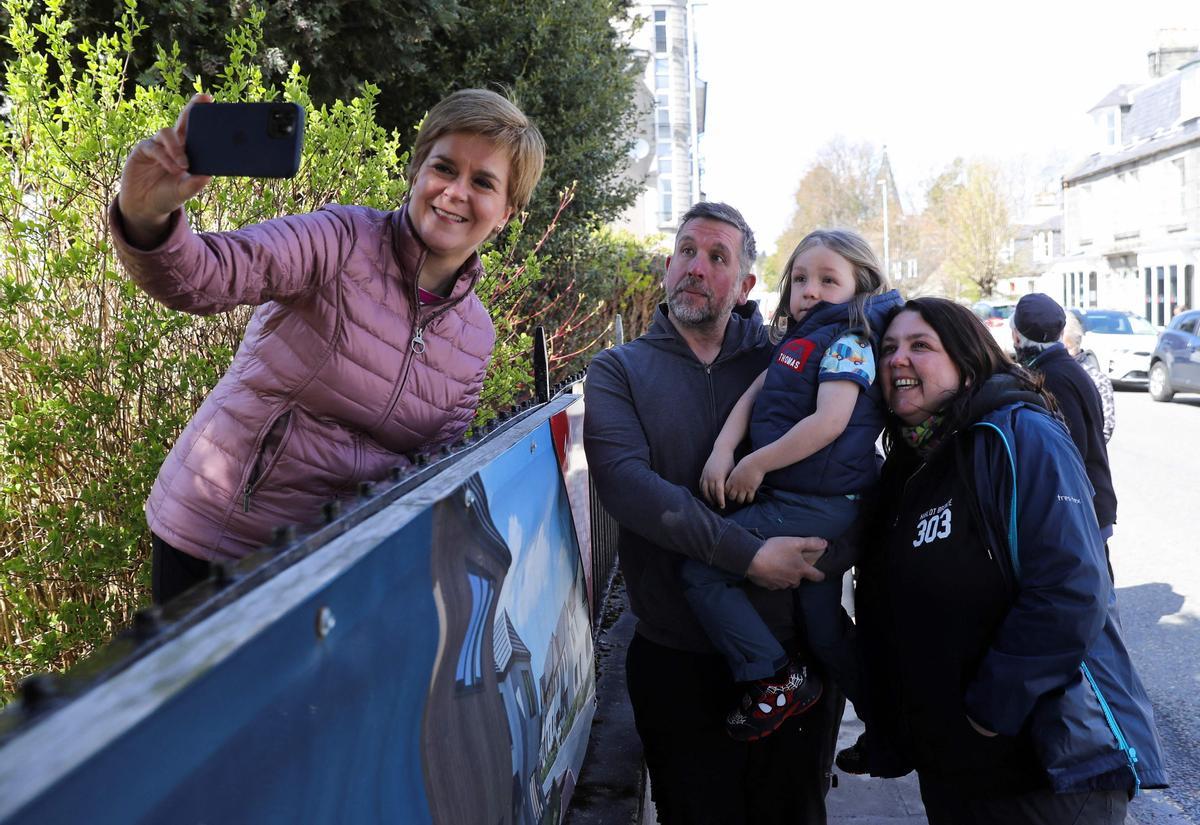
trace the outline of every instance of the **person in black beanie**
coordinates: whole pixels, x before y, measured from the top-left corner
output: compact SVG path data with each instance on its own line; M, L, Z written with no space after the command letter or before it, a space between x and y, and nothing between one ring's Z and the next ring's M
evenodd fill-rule
M1095 491L1093 503L1108 559L1108 545L1116 519L1117 501L1112 481L1104 436L1104 418L1101 397L1087 373L1072 357L1060 340L1066 321L1065 311L1050 296L1040 293L1032 293L1021 298L1012 315L1011 322L1016 358L1022 365L1043 374L1045 388L1056 400L1071 437L1083 459L1087 475ZM1109 559L1109 574L1113 578L1113 570Z

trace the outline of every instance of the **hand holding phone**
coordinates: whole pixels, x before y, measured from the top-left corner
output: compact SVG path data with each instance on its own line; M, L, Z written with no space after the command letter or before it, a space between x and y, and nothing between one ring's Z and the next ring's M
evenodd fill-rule
M138 143L132 150L123 170L117 202L128 240L140 248L153 248L164 238L171 214L203 189L215 174L290 178L297 171L303 138L304 110L296 104L215 104L208 94L197 94L188 102L174 126L161 129L155 135ZM193 119L199 122L193 134Z
M291 178L298 172L304 133L304 109L296 103L261 102L257 103L216 103L193 107L186 128L186 153L191 174L272 178Z
M196 94L185 107L174 126L166 127L135 145L126 161L122 174L117 205L128 240L139 248L152 248L161 241L166 232L171 214L191 198L197 195L211 179L207 176L191 174L185 148L186 133L190 113L197 107L211 105L212 98L206 94Z

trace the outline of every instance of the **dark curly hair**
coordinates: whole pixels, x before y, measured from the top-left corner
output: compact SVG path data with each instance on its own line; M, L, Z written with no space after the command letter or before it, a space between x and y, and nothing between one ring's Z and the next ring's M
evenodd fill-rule
M970 423L970 411L973 400L992 376L1002 373L1012 376L1020 389L1036 393L1042 397L1048 409L1055 410L1057 406L1042 388L1043 381L1041 375L1031 372L1011 359L1000 347L986 327L970 309L945 298L923 297L910 299L887 315L883 330L883 335L900 312L915 312L936 332L947 355L957 367L961 375L961 383L958 391L941 410L946 415L934 437L941 438ZM884 447L889 453L895 444L900 443L899 432L902 423L893 415L888 415L884 433Z

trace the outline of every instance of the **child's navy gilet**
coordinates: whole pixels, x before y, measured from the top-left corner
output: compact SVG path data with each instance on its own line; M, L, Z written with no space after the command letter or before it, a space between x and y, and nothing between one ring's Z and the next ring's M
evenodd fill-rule
M848 304L818 303L799 324L792 327L782 343L777 346L767 371L764 385L755 402L750 427L751 444L755 450L776 440L816 410L820 363L831 344L850 331ZM878 465L875 457L874 444L884 424L884 411L876 363L876 381L859 395L845 431L830 444L804 460L766 475L763 486L800 493L828 496L864 492L874 486L878 479ZM887 312L903 303L898 292L893 290L868 298L865 308L871 331L870 344L877 354L879 337Z

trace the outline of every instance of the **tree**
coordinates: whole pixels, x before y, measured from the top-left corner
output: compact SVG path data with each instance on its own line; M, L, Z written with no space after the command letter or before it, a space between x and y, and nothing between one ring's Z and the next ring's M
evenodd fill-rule
M535 119L547 140L548 150L545 174L527 226L538 233L547 223L557 207L556 193L575 183L573 207L564 214L548 250L558 256L585 243L593 230L615 217L634 200L639 184L622 179L636 118L634 90L641 71L612 22L629 16L627 0L471 0L462 28L450 38L436 60L430 61L438 75L428 80L438 82L423 96L426 107L451 87L503 84L511 88L523 109ZM424 109L413 107L408 115L414 124Z
M869 236L882 233L880 192L877 184L879 153L871 143L849 143L839 136L822 147L798 185L795 196L795 210L788 226L778 240L775 253L769 260L768 272L772 278L778 276L792 251L805 235L818 228L849 228L860 232L875 244L879 241Z
M1013 236L1008 203L1000 172L996 167L981 161L966 163L958 158L931 183L927 192L926 218L922 235L925 248L940 257L940 268L949 279L972 286L978 297L986 297L992 294L998 282L1013 272L1012 262L1006 259L1006 252Z
M82 41L56 3L38 17L30 0L8 0L10 59L5 65L5 116L0 121L0 491L0 703L22 675L69 664L104 640L147 598L149 539L141 506L173 440L229 364L249 313L247 309L201 318L167 310L137 289L119 270L105 218L127 153L136 141L173 122L193 90L176 45L160 52L152 85L128 84L125 71L142 29L137 16L128 10L109 34ZM400 139L374 119L379 90L368 83L354 98L324 106L313 103L304 75L294 66L279 83L269 83L260 66L262 13L255 12L224 37L229 56L214 83L203 88L223 100L287 99L308 109L306 149L299 174L290 180L217 179L186 207L192 227L220 231L283 214L307 211L332 201L391 209L407 190ZM530 316L545 304L546 257L534 254L540 242L516 223L484 256L487 274L478 287L496 325L497 345L478 414L485 419L529 390ZM593 345L600 295L618 305L645 306L642 249L615 241L605 242L608 281L596 277L596 291L565 292L562 302L577 301L565 324L542 319L564 372L574 353Z
M317 105L355 97L366 82L379 87L375 119L385 128L399 130L400 146L410 146L418 123L436 102L455 89L472 86L509 89L543 131L549 148L545 173L526 222L528 239L538 238L557 211L559 193L575 183L573 208L562 215L546 252L562 253L585 246L593 230L615 217L634 200L637 185L621 179L635 119L634 88L641 69L613 23L630 18L629 0L359 0L263 0L258 4L243 0L63 0L63 9L79 36L93 39L109 32L123 9L136 9L146 29L131 51L125 91L158 81L156 45L177 42L187 59L183 77L212 84L231 63L223 37L261 8L263 43L254 60L268 82L282 82L295 62L309 80L309 94ZM11 57L11 46L3 47L0 58Z

